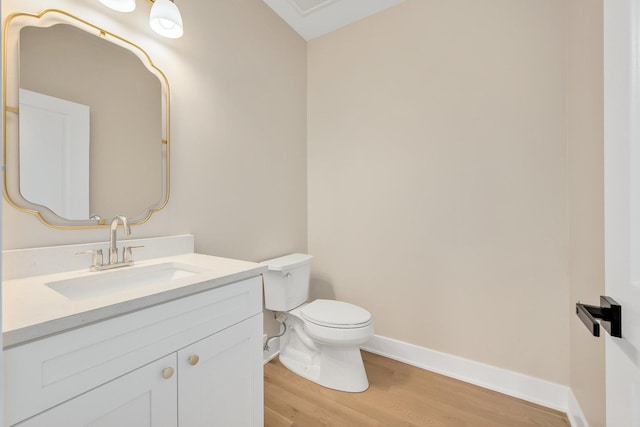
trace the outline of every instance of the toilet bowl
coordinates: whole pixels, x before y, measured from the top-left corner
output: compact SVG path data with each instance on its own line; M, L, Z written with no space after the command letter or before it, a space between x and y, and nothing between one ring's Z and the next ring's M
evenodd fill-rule
M286 368L307 379L328 388L350 392L360 392L366 390L369 386L359 347L370 339L374 333L373 321L369 312L361 307L345 302L322 299L307 303L311 255L293 254L262 262L268 265L269 270L264 276L265 305L267 309L285 313L285 331L280 342L280 361Z

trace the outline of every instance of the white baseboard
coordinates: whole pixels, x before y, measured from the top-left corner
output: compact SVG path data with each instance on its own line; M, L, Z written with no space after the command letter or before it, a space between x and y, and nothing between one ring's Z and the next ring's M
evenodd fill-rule
M376 335L361 349L424 369L441 374L537 404L567 413L572 427L588 427L587 423L577 401L569 387L555 383L462 358L382 336Z
M382 336L376 335L361 349L398 361L457 379L566 413L572 427L589 427L585 417L571 389L566 386L466 359ZM270 342L270 350L264 352L264 363L267 363L279 354L279 339Z
M566 413L572 427L590 427L575 396L573 391L569 390L568 407Z

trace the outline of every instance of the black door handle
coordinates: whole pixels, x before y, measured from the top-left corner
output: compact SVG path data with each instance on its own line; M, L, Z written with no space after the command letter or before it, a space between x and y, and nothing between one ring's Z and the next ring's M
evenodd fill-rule
M600 307L580 303L576 303L576 314L591 332L593 336L600 337L600 324L611 336L621 338L622 336L622 322L621 307L616 301L609 297L605 296L600 296ZM601 319L599 323L596 319Z

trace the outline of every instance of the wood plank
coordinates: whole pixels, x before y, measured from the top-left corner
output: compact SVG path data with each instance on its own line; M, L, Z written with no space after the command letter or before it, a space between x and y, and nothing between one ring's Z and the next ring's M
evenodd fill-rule
M264 420L265 426L278 427L289 427L293 426L293 422L287 418L281 415L275 411L269 408L265 407Z
M568 419L563 413L428 371L363 351L363 358L370 383L369 389L362 393L347 393L324 388L297 375L285 368L277 359L265 365L265 427L368 426L419 427L467 427L471 426L494 427L527 427L532 426L569 427Z

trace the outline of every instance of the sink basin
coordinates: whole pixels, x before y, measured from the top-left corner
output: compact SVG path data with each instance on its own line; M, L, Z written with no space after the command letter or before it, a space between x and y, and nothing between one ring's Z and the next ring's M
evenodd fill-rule
M206 270L199 267L175 262L168 262L154 265L124 267L118 270L104 271L78 277L45 283L47 287L72 300L81 300L103 296L153 285L159 283L190 277L201 273Z

